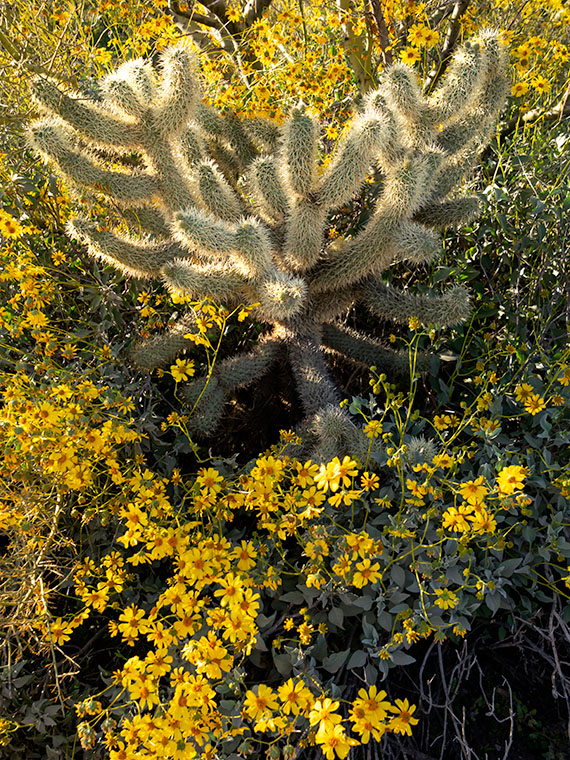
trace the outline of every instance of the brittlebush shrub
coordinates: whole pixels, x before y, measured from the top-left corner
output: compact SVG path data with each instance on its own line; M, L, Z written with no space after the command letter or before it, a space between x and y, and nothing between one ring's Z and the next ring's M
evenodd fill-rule
M570 575L568 420L570 365L564 316L565 276L560 230L568 199L567 173L549 174L546 168L566 159L563 123L556 142L545 132L521 129L515 148L493 147L488 158L483 217L468 230L463 262L454 257L425 273L426 287L454 276L475 291L473 322L444 336L419 329L415 320L392 341L410 352L412 384L395 386L376 372L369 391L345 404L385 451L370 461L336 460L319 467L288 455L292 434L245 466L212 457L190 440L176 385L196 372L208 373L226 342L257 333L244 311L228 316L211 304L197 305L203 340L150 384L122 361L136 341L165 326L176 307L159 286L144 290L88 262L61 234L73 205L64 188L23 150L16 120L28 118L29 79L38 72L85 90L126 55L153 56L182 34L163 4L105 2L90 7L17 5L2 19L0 61L10 124L2 131L2 391L0 430L3 452L0 511L3 567L0 586L3 632L0 740L14 758L75 756L79 751L69 719L75 702L80 742L93 757L248 756L264 751L292 756L298 745L343 758L354 744L420 736L426 701L412 686L391 688L390 675L412 667L427 645L466 638L474 627L557 609L567 624ZM352 67L350 45L370 47L370 73L383 67L381 45L358 5L350 13L321 4L274 4L238 41L245 51L241 70L227 53L202 57L209 99L216 107L278 119L300 98L319 113L330 139L339 136L362 82ZM489 24L504 30L511 49L512 97L507 115L517 117L532 109L545 112L562 97L568 74L568 8L560 2L505 3L472 3L460 23L459 41ZM424 3L384 3L392 56L413 64L424 79L438 64L448 23ZM423 379L414 372L416 349L451 347L450 361ZM101 678L89 652L95 635L108 665ZM77 655L86 672L61 678L62 664ZM227 11L237 24L243 10L237 3Z

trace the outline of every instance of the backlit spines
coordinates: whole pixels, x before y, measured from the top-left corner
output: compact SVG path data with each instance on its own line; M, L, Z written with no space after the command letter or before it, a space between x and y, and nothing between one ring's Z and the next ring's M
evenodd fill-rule
M177 259L162 266L161 275L170 292L176 295L188 295L194 300L212 299L217 302L224 302L235 306L243 296L244 278L236 271L228 266L209 264L200 265L185 259Z
M69 234L77 238L87 245L90 254L121 270L124 274L144 278L159 277L163 266L184 255L184 249L174 241L156 242L127 238L100 228L94 223L87 219L79 217L68 223L67 229Z
M164 368L172 364L179 353L191 345L185 335L198 332L195 312L189 311L164 333L135 346L132 356L137 365L148 370L159 368Z
M420 323L426 326L432 324L440 327L457 325L467 319L470 312L468 291L463 286L455 286L442 295L430 294L424 296L403 291L375 280L371 280L362 285L362 298L364 303L375 313L383 318L406 324L411 316L416 316Z
M387 120L370 108L365 114L356 118L346 136L339 142L332 160L320 180L316 193L318 201L327 209L338 208L350 200L360 189L367 175L377 159L382 149L386 147L391 138Z
M298 108L293 110L291 117L285 122L282 132L282 138L281 169L287 188L293 195L306 196L313 190L316 178L318 151L319 123Z
M95 159L76 148L73 144L73 137L64 126L49 119L35 121L28 134L32 146L47 159L56 165L60 172L74 185L87 187L93 191L111 198L121 205L136 206L150 201L160 193L160 185L155 177L141 170L126 173L105 169L98 165Z
M435 94L426 96L414 71L401 62L383 72L378 89L366 96L359 114L346 126L330 157L321 138L321 124L300 104L280 126L268 120L242 120L235 114L221 114L202 101L196 63L189 49L179 45L164 52L157 74L152 64L139 58L124 64L102 81L100 103L72 97L46 81L36 84L36 101L45 116L30 127L30 143L75 186L105 197L122 212L130 236L79 218L70 230L86 244L90 253L131 275L161 278L171 292L198 300L209 298L230 310L242 304L252 305L252 316L273 326L252 352L221 361L211 377L192 381L186 392L196 430L206 433L220 421L226 395L257 380L279 359L289 363L306 418L304 428L318 458L330 458L341 453L366 454L369 441L338 406L341 396L325 360L331 351L360 364L373 363L391 373L405 370L406 358L383 347L369 337L347 329L335 322L359 300L381 318L405 323L413 316L423 324L454 325L469 317L468 291L458 286L442 294L418 295L383 283L383 272L399 261L421 264L436 257L442 245L435 230L468 222L478 210L475 197L453 195L493 129L506 90L505 55L496 33L484 32L479 39L460 48ZM153 339L135 353L145 367L171 361L184 339L175 327L163 339Z
M290 208L290 203L288 199L279 174L277 161L274 156L260 156L252 162L248 176L250 189L261 212L272 221L280 222L288 215Z
M99 104L73 98L63 92L47 79L37 79L32 86L32 93L34 100L41 110L48 113L52 116L57 115L84 137L94 144L106 147L133 147L137 145L140 137L135 128L124 119L118 117Z
M160 94L156 105L153 110L153 123L163 136L167 138L180 133L193 115L196 102L200 99L200 88L197 76L194 58L187 47L176 46L166 49L162 57L162 77L159 90Z

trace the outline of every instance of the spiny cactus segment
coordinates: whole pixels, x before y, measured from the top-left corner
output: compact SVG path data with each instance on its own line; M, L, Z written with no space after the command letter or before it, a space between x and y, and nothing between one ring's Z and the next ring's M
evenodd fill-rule
M280 128L265 120L241 121L233 115L222 116L202 101L196 65L187 47L172 47L164 53L158 74L149 62L139 59L125 63L101 82L101 99L95 103L67 95L46 79L35 82L35 99L44 116L30 125L31 145L59 170L70 185L106 197L122 209L130 235L104 230L85 217L69 224L69 233L86 243L91 254L135 277L161 278L171 290L198 300L209 298L227 307L256 303L254 316L272 327L251 353L219 362L206 389L202 378L186 386L189 403L201 398L193 420L197 431L206 434L219 423L226 395L259 380L278 361L288 358L306 417L305 431L316 446L316 457L328 458L344 451L359 455L368 443L339 406L340 394L325 361L330 350L357 362L385 367L402 360L368 336L343 328L338 318L358 301L383 318L406 323L412 314L425 324L454 325L469 316L468 293L459 286L442 295L415 295L382 282L382 273L397 261L424 262L434 258L442 246L434 229L466 223L478 210L474 196L448 197L469 170L493 130L506 91L505 56L496 33L488 32L459 49L440 88L425 98L414 70L401 62L389 68L337 144L331 158L321 165L320 125L300 106ZM367 223L354 234L335 239L328 235L332 214L361 193L372 170L382 176L381 188ZM146 367L168 364L182 347L192 320L187 316L167 334L138 349L137 362ZM127 169L121 158L138 155L137 168ZM115 157L113 168L100 155Z

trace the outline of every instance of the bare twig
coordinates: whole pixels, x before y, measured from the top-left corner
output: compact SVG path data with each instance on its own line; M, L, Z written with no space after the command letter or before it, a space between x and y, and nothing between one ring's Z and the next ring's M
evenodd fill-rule
M452 13L442 51L441 60L432 69L428 75L424 84L424 93L427 94L432 91L441 77L446 71L456 46L459 35L461 18L467 10L470 4L470 0L462 0L455 3Z
M570 117L570 83L563 96L557 104L548 110L538 108L530 110L525 113L518 113L506 122L499 131L499 136L501 140L515 133L522 126L526 126L538 121L547 122L556 122L560 123L563 119Z
M353 20L355 16L353 4L353 0L337 0L337 6L341 12L343 17L343 28L344 36L342 44L357 81L359 92L364 93L373 88L375 84L373 76L371 72L371 47L366 47L364 35L356 35L354 31Z
M380 46L382 53L383 61L384 65L390 65L393 61L393 56L390 47L390 41L389 34L384 15L382 0L370 0L372 11L376 24Z

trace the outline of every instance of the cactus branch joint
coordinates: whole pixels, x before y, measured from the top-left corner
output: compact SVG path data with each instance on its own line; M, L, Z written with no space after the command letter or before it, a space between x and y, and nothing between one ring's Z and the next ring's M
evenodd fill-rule
M240 120L233 114L221 115L202 100L197 61L186 46L173 46L163 53L160 73L142 58L126 62L100 82L101 98L94 102L64 93L47 79L36 80L33 97L44 115L29 126L30 144L76 188L107 197L122 209L131 234L125 235L102 229L86 217L76 217L67 232L86 244L90 253L134 277L161 278L170 290L199 300L209 298L227 307L255 303L254 317L270 326L253 351L217 362L204 393L205 377L188 383L185 390L189 403L201 396L193 421L196 432L207 433L219 422L228 393L254 383L285 355L289 362L306 419L305 429L316 447L314 455L323 459L344 450L358 456L370 443L337 405L341 396L325 360L331 350L358 362L386 367L403 359L370 337L345 328L338 318L358 301L382 318L404 323L413 315L423 324L454 325L469 315L469 293L459 285L442 294L416 295L384 283L381 273L399 261L428 262L442 247L436 229L467 223L477 212L476 197L454 193L494 131L507 88L505 54L496 33L488 31L458 49L441 85L427 98L412 68L400 62L384 70L378 88L369 94L323 165L320 161L320 125L301 107L295 108L282 126L263 119ZM365 226L336 239L328 234L333 213L359 196L371 172L380 177L378 193ZM192 320L186 316L171 331L139 348L135 359L145 368L168 364L180 349L182 333L191 331ZM137 168L117 170L99 156L138 155Z

